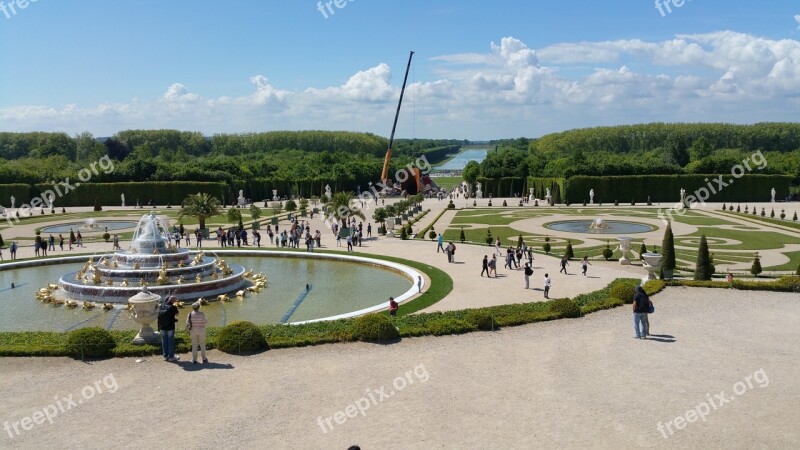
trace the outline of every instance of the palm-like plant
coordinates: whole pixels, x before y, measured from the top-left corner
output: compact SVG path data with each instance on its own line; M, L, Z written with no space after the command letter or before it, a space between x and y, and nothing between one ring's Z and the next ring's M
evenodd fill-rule
M205 229L205 223L206 219L220 214L220 203L218 199L206 193L200 193L187 196L182 203L182 206L177 219L181 220L188 217L197 218L200 229Z
M366 217L360 209L351 205L353 200L354 194L351 192L336 192L332 197L330 201L325 204L324 209L325 216L342 222L344 228L348 227L347 220L352 217L358 217L363 220L366 220Z

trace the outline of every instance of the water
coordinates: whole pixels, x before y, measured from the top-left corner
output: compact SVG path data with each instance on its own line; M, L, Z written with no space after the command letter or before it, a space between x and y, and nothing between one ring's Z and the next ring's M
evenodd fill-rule
M462 152L452 159L446 162L445 164L435 167L435 170L439 171L448 170L463 170L466 165L469 161L475 161L479 163L485 159L488 153L488 149L470 149Z
M632 234L649 232L655 230L655 227L646 224L630 222L610 220L605 220L604 223L607 227L594 229L590 228L594 220L574 220L572 221L564 221L548 223L544 227L557 231L561 231L575 233L604 234Z
M133 228L137 225L136 221L96 221L97 228L85 228L85 222L77 222L61 224L42 228L41 231L42 234L50 234L69 233L71 230L84 232L102 232L106 230L111 231L123 230L126 229Z
M249 293L245 299L239 300L232 296L232 302L215 302L201 308L209 319L209 326L221 326L237 320L246 320L258 324L277 323L289 312L300 295L304 293L306 284L310 284L312 288L290 317L289 322L303 321L347 313L387 302L389 296L399 297L411 287L412 281L395 272L366 264L297 258L265 257L225 257L228 261L265 274L268 278L267 288L258 293ZM117 315L115 310L105 311L100 307L86 311L80 307L73 309L41 303L35 299L35 292L49 283L55 283L63 273L80 270L81 263L43 266L32 269L0 270L0 331L65 331L75 328L95 326L117 330L139 329L137 325L126 310ZM181 310L181 326L191 308L187 307ZM18 288L8 289L13 281Z

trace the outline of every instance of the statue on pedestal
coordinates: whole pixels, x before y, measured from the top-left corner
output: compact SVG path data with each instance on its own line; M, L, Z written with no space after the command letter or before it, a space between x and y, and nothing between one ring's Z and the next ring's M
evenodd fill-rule
M477 182L476 185L476 198L481 199L483 198L482 187L480 182Z
M773 187L771 190L771 202L774 203L776 202L776 191Z
M121 206L124 207L126 206L125 201L125 195L123 192L120 197L121 199Z
M589 194L590 204L593 204L594 190L592 189L590 189Z

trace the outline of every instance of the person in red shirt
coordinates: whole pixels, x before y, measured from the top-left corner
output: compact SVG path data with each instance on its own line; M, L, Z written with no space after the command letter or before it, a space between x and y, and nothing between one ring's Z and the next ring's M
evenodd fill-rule
M389 297L389 310L390 316L394 317L397 315L397 311L399 307L398 303L395 301L393 297Z

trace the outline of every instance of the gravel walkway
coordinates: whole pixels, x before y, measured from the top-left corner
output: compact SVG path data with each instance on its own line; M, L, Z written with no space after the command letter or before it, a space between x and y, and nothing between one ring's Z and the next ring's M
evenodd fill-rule
M190 363L170 364L153 357L139 363L130 358L84 363L62 358L0 358L0 421L8 421L15 438L2 431L0 448L291 448L344 449L357 442L363 449L474 448L800 448L800 416L797 405L800 386L797 370L800 359L800 304L796 295L672 288L654 298L657 310L651 321L657 340L634 340L631 315L627 307L597 313L582 319L552 322L460 336L408 339L389 347L359 343L270 351L257 356L240 357L211 352L212 366L196 370ZM721 392L733 400L707 413L705 420L687 424L675 419ZM83 402L59 412L53 420L21 430L22 417L44 420L33 411L55 409L69 394ZM657 423L669 424L673 434L658 431ZM381 399L381 386L390 397ZM18 420L19 436L12 430Z

